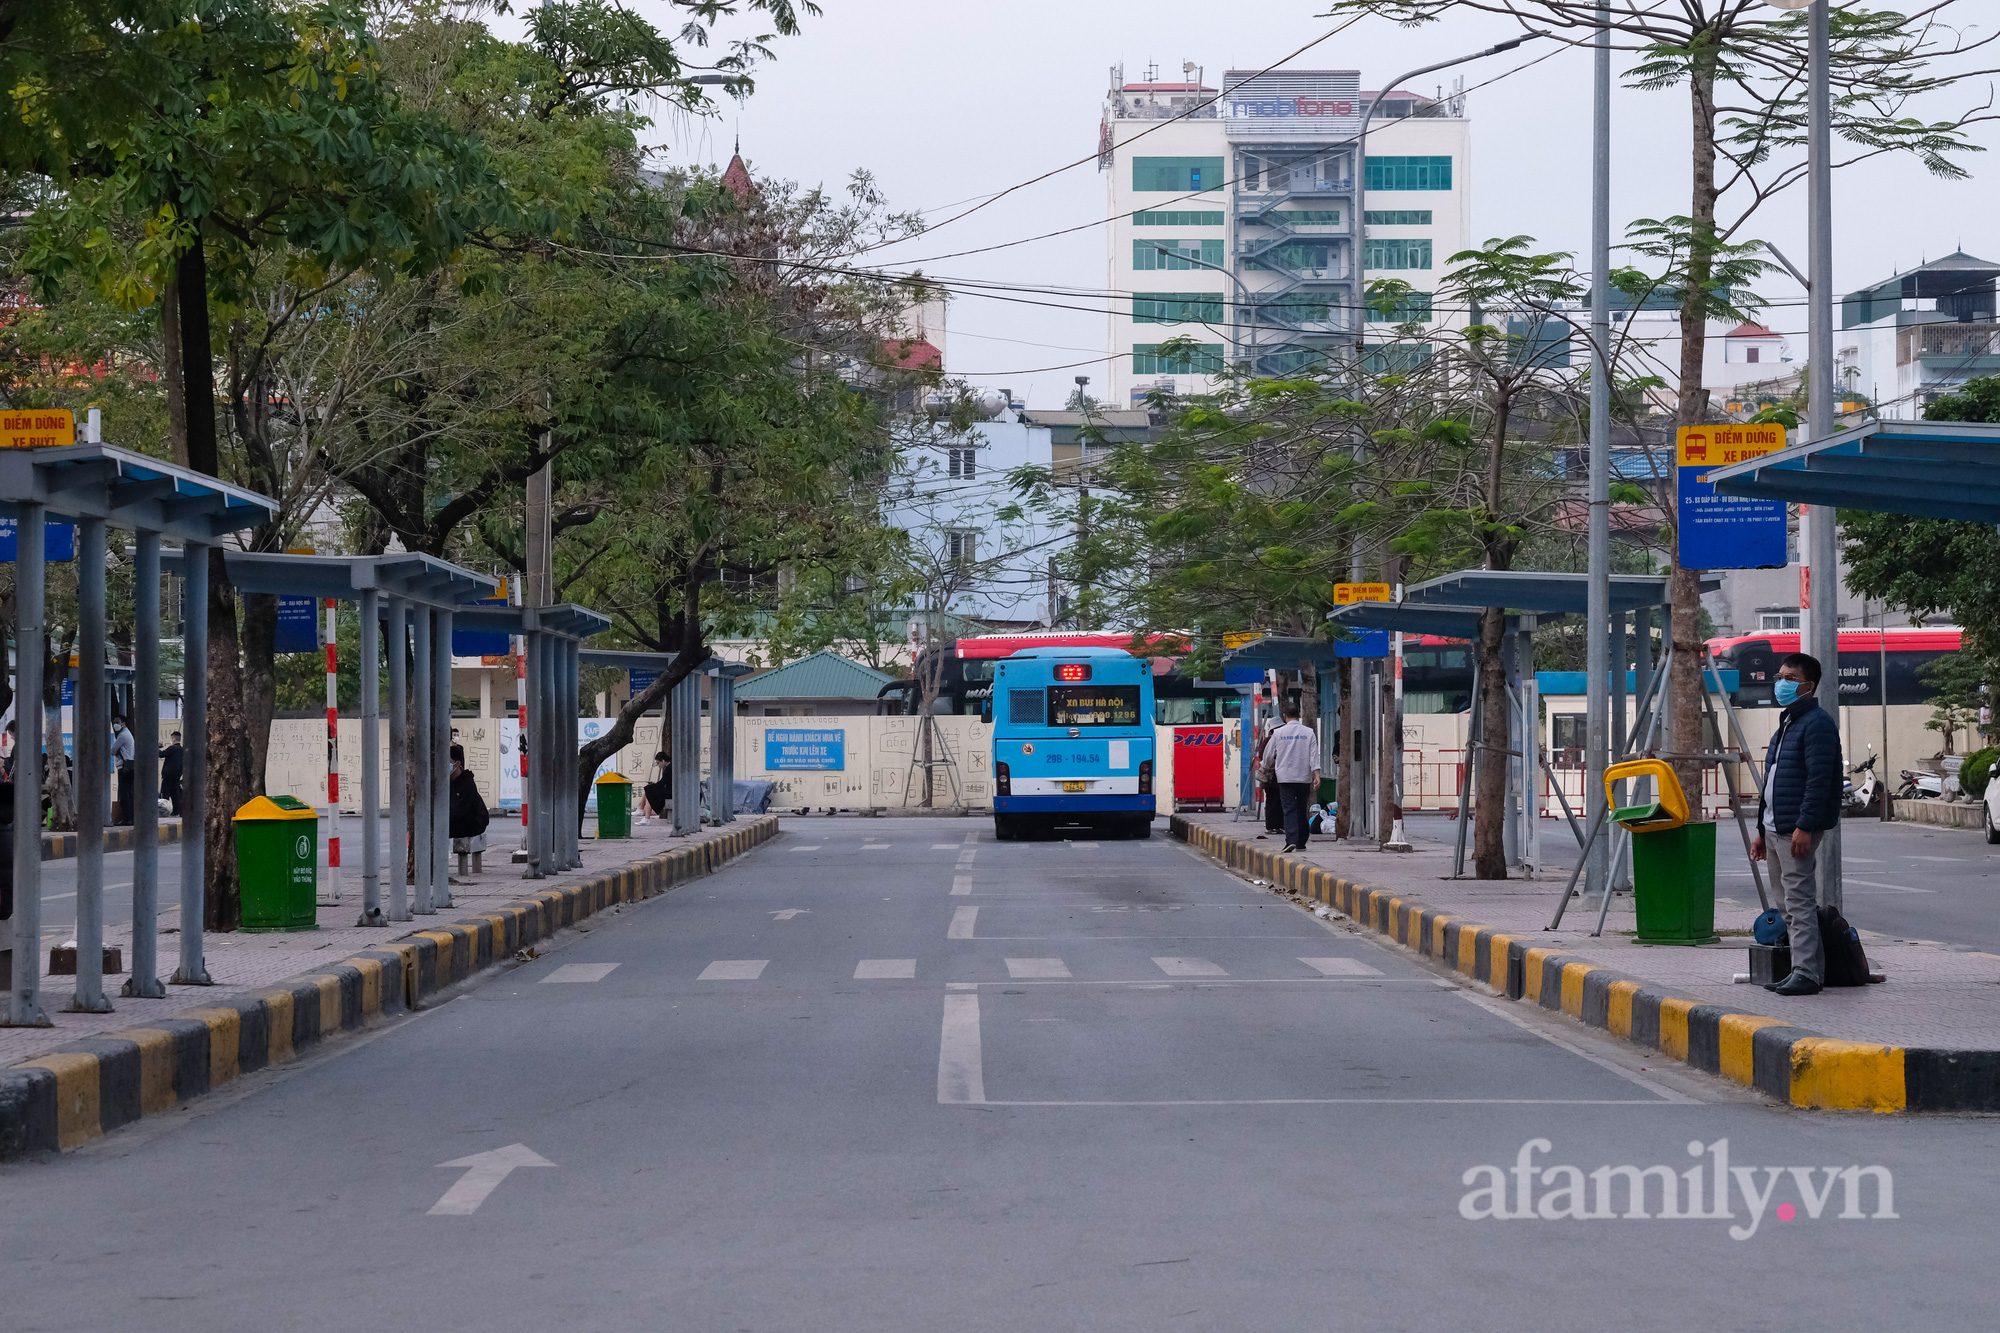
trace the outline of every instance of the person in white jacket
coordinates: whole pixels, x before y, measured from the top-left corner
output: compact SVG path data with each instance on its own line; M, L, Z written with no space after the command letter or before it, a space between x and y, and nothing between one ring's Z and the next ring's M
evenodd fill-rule
M1264 768L1274 776L1282 805L1286 842L1284 852L1303 851L1308 843L1310 803L1320 781L1320 745L1318 735L1300 720L1300 710L1296 704L1287 704L1283 710L1284 724L1270 735L1264 750Z

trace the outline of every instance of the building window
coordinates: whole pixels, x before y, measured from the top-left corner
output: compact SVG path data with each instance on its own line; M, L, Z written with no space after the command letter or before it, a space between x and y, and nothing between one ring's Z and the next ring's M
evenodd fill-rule
M977 561L977 533L969 530L954 530L946 533L945 556L947 564L954 566L969 566Z
M1184 242L1170 239L1146 239L1133 241L1133 266L1135 270L1182 270L1221 266L1223 259L1223 242L1219 239Z
M1433 241L1426 239L1372 239L1367 242L1365 250L1365 268L1376 270L1432 269Z
M1133 373L1137 375L1160 374L1220 374L1224 367L1223 344L1199 344L1193 355L1181 357L1160 355L1158 344L1138 344L1133 346Z
M1751 347L1746 349L1746 363L1758 363L1760 360L1760 349L1756 347Z
M1191 192L1220 190L1224 183L1223 157L1134 157L1133 162L1133 190L1140 192Z
M1429 362L1433 350L1430 344L1367 345L1362 362L1366 373L1378 375L1412 373Z
M1365 210L1365 221L1366 225L1401 226L1428 226L1433 224L1433 210Z
M970 479L977 475L976 450L972 448L953 448L948 450L948 476L955 479Z
M1219 324L1224 321L1224 299L1220 293L1140 292L1133 295L1132 319L1136 323L1180 324L1185 322Z
M1221 226L1225 224L1225 213L1217 211L1169 210L1165 211L1137 211L1132 216L1133 224L1140 226Z
M1399 156L1371 157L1366 158L1366 188L1370 190L1448 190L1452 188L1451 157L1445 156L1411 157Z
M1418 321L1430 321L1433 317L1432 294L1423 292L1403 292L1395 305L1369 303L1367 322L1397 324Z
M1796 611L1772 613L1767 612L1758 614L1758 629L1763 632L1782 631L1796 632L1800 629L1801 621L1800 613Z

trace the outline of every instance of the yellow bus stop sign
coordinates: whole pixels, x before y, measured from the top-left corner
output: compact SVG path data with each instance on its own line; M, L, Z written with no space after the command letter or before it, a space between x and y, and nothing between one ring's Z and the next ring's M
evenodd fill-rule
M0 411L0 448L35 448L73 445L76 441L75 416L69 409L34 408Z

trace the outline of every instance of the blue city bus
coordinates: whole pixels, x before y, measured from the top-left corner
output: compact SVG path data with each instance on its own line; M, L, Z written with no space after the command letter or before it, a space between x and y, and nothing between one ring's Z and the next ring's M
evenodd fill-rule
M1151 662L1114 647L1051 646L1023 649L997 662L991 699L996 838L1009 840L1049 833L1061 825L1079 825L1136 838L1149 837L1155 810L1154 700Z

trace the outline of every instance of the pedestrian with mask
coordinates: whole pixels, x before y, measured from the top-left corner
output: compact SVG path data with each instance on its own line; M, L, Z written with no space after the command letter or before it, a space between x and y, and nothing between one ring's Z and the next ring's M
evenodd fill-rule
M461 873L465 873L465 857L472 857L471 874L481 873L481 857L486 845L485 835L491 817L478 788L476 780L466 767L464 748L454 743L449 749L451 768L448 791L448 835L452 840L453 851L460 857Z
M111 720L112 731L111 758L115 774L118 810L116 823L128 826L134 824L134 780L135 742L126 719L121 715L114 715Z
M1838 723L1816 698L1823 671L1818 659L1802 653L1791 653L1780 663L1773 697L1783 709L1777 730L1767 747L1757 835L1749 852L1752 860L1769 860L1782 889L1783 909L1788 920L1792 972L1766 989L1785 996L1814 995L1823 989L1826 957L1817 914L1820 905L1816 858L1823 833L1838 826L1843 792L1843 766Z
M640 823L647 822L655 818L664 818L672 796L673 784L673 772L669 752L661 751L656 754L649 780L642 786Z

